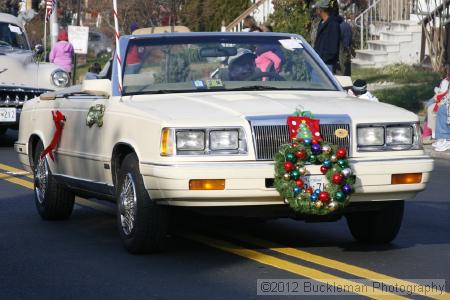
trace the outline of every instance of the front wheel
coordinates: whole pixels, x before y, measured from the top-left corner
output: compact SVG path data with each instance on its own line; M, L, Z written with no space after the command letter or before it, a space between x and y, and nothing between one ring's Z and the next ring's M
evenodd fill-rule
M73 210L75 195L64 186L56 181L51 174L46 157L40 158L41 154L44 150L42 142L39 142L36 147L34 161L34 180L35 202L38 212L43 219L48 220L61 220L69 218Z
M349 228L354 238L358 241L368 243L381 244L388 243L395 239L400 229L403 217L404 209L404 200L399 201L394 201L388 202L380 209L376 211L351 213L346 216Z
M133 153L126 155L123 161L118 174L117 199L117 223L120 237L125 247L130 253L137 254L151 253L163 250L165 247L167 236L169 216L168 207L159 205L151 199L144 185L142 176L139 170L139 164L137 156Z

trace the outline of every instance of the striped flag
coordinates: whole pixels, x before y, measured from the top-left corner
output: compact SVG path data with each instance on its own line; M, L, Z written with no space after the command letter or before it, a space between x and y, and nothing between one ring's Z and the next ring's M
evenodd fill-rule
M57 0L46 0L46 16L47 20L49 19L55 7L56 3Z

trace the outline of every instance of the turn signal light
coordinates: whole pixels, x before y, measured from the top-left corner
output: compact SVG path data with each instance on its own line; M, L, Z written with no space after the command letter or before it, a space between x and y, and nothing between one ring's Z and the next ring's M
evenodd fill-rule
M197 179L195 180L190 180L189 183L189 189L192 190L224 190L225 188L225 180L223 179Z
M169 128L163 128L162 130L161 137L161 141L160 150L161 156L169 156L173 155L173 148L174 150L173 141L173 134L171 129Z
M391 184L414 184L421 183L422 179L422 173L408 173L404 174L393 174L391 178Z

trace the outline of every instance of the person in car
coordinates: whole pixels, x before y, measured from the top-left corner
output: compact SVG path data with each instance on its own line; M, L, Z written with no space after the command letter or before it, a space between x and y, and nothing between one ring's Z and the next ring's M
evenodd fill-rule
M285 61L285 57L283 51L278 46L274 45L265 45L257 47L255 52L257 57L255 61L257 68L263 72L273 72L280 73L282 65ZM273 28L269 25L264 25L261 27L264 32L271 32Z
M239 48L237 55L233 56L228 59L228 72L229 80L236 81L241 81L248 80L255 74L256 70L256 65L255 61L256 57L251 50L247 49Z
M129 48L126 60L125 74L137 74L141 68L142 64L142 62L139 47L138 47L134 45ZM138 29L139 29L137 22L133 22L130 26L130 32L132 33Z

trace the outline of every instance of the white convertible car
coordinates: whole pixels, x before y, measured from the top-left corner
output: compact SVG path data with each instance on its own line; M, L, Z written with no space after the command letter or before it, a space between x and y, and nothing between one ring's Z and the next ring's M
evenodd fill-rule
M389 242L395 238L401 225L405 201L425 189L434 161L425 155L422 147L418 118L415 114L391 105L366 101L348 96L314 51L299 35L272 33L164 33L160 34L125 36L120 39L123 63L122 88L114 61L99 79L85 81L83 85L52 93L46 93L24 105L16 150L23 165L35 174L35 195L38 212L45 219L67 219L72 212L75 195L116 201L118 230L126 248L133 253L151 252L163 248L173 205L249 217L292 217L321 221L346 217L353 236L359 241L380 243ZM347 149L350 164L356 177L355 192L348 207L325 217L312 217L293 214L273 186L274 168L273 158L280 145L290 141L286 118L298 109L312 112L320 121L320 130L324 140ZM65 123L54 158L40 155L56 135L52 111L64 114ZM309 172L319 184L326 180L316 165L308 165Z

